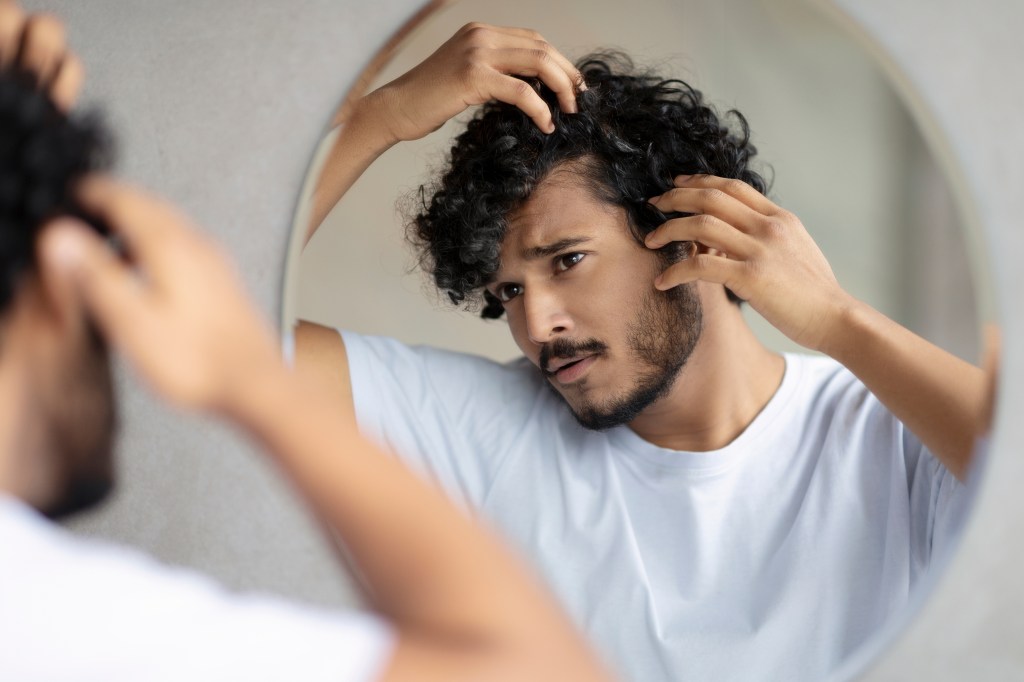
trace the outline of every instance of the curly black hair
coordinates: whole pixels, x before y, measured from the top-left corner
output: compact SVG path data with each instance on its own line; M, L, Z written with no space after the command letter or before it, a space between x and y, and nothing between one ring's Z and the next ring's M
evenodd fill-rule
M100 221L84 214L73 198L72 188L75 181L87 173L108 166L111 157L109 138L96 114L80 119L72 119L59 110L50 97L38 88L32 75L16 69L4 69L0 74L0 316L7 311L25 274L35 270L35 245L41 226L52 217L63 214L81 218L102 233L108 232Z
M588 88L577 95L578 114L561 113L554 93L537 78L525 79L552 109L556 130L546 135L515 106L493 101L481 107L451 148L448 166L434 186L419 188L421 212L411 220L407 237L419 252L420 265L432 273L435 284L456 304L478 305L477 293L484 292L483 318L498 318L504 312L501 303L484 289L499 268L500 247L510 214L522 205L553 169L571 162L596 198L625 208L633 235L639 241L667 218L646 201L672 187L676 175L707 174L743 180L764 194L768 189L764 177L750 168L755 152L745 118L734 109L721 118L698 91L685 82L638 70L627 56L618 52L591 53L577 63ZM740 302L730 290L729 300Z

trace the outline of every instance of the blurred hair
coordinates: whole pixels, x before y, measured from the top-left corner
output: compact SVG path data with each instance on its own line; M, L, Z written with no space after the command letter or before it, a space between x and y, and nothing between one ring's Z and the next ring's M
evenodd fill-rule
M6 313L17 291L18 284L26 274L36 269L35 244L42 225L51 218L64 213L84 219L102 232L106 230L95 220L88 219L76 204L72 194L74 182L87 173L107 166L109 159L109 139L96 115L81 119L72 119L59 110L48 96L36 87L33 75L5 68L0 74L0 316Z
M418 250L420 263L454 304L478 305L481 290L484 298L482 317L497 318L504 312L500 302L483 289L496 273L508 216L521 206L552 171L565 165L597 199L625 208L634 237L640 240L667 218L646 201L672 188L674 177L683 174L708 174L742 180L765 194L766 180L750 166L757 149L751 144L747 121L734 109L722 118L704 101L701 93L684 82L637 70L625 54L603 51L586 56L577 63L588 89L577 94L578 114L561 113L554 93L537 78L526 79L552 109L556 131L546 135L517 107L495 101L482 106L451 148L449 165L433 186L420 186L419 213L410 222L408 238ZM740 302L731 291L730 300Z

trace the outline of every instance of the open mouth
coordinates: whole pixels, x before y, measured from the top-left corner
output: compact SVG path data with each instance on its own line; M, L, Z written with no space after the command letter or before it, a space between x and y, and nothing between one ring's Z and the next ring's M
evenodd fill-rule
M599 356L596 354L564 361L551 363L549 370L545 370L544 374L550 378L553 378L561 384L566 384L571 383L582 377Z
M569 362L561 366L551 374L556 374L571 367L575 366L587 358L580 358L580 359Z
M561 371L576 365L592 356L585 356L574 359L557 359L552 362L550 362L544 370L544 374L548 376L554 376Z

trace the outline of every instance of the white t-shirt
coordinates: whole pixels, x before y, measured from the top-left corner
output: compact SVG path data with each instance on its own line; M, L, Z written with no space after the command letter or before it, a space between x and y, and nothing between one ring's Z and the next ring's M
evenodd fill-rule
M164 566L139 553L72 536L15 499L0 495L0 680L14 682L70 681L79 682L289 681L369 682L379 678L394 646L394 634L375 616L353 613L337 613L297 606L276 598L231 595L205 577Z
M736 440L716 452L676 452L647 443L626 426L599 433L583 429L525 358L502 366L484 359L344 332L358 419L365 433L399 452L495 526L534 561L574 619L623 678L637 682L787 680L820 682L907 603L910 592L956 527L965 488L843 367L827 358L787 354L783 383L765 408Z

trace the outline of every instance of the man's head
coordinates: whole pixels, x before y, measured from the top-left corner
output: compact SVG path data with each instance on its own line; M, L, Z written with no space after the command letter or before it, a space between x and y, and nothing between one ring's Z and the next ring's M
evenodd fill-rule
M41 226L51 217L61 214L80 215L72 199L72 182L103 163L104 142L97 123L69 121L24 73L0 72L0 388L9 432L1 435L7 447L18 451L0 453L7 487L50 516L62 516L93 504L104 496L112 482L111 452L115 418L111 376L105 345L90 324L74 292L39 270L36 255Z
M578 95L579 114L559 113L554 94L538 81L532 83L552 108L557 131L544 135L518 108L500 103L486 104L452 146L450 166L434 189L414 222L410 237L421 248L421 261L433 274L436 285L456 303L483 301L483 317L506 314L519 347L542 371L584 425L599 429L627 422L669 389L698 341L701 325L701 303L693 284L664 293L654 290L653 279L668 263L689 253L677 244L657 254L645 248L642 238L666 219L646 201L668 190L677 175L702 173L741 179L763 192L765 181L749 167L755 153L744 118L733 111L739 132L733 132L688 84L637 72L622 55L598 55L579 63L588 88ZM562 367L585 356L581 363Z

